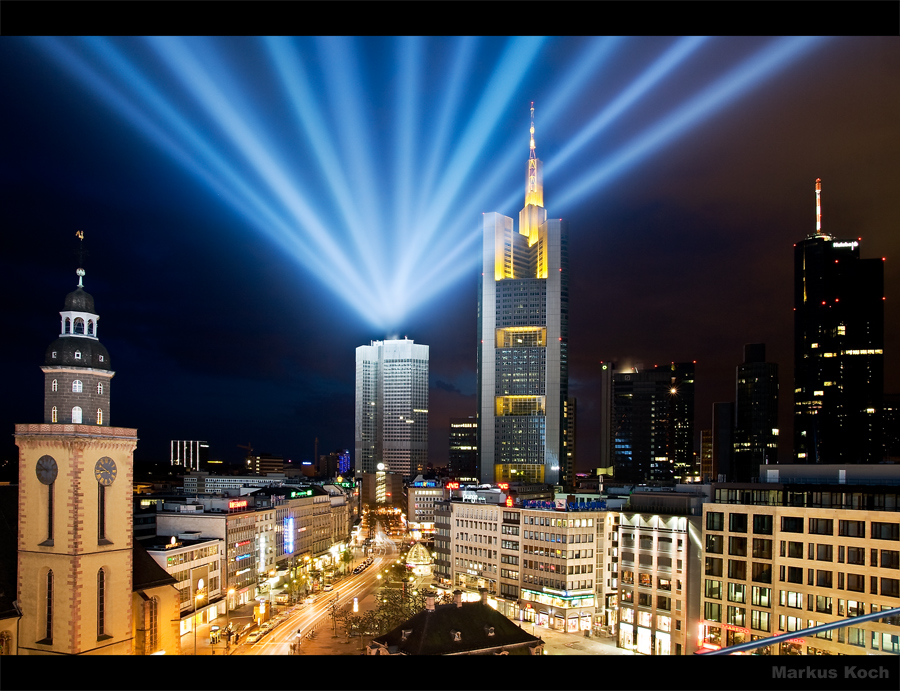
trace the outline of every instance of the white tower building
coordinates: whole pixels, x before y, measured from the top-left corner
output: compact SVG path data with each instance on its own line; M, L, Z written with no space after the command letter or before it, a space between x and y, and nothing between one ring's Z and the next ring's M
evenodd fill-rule
M380 462L386 471L412 477L424 471L427 463L428 411L428 374L429 346L418 344L408 339L398 340L373 341L369 345L356 348L355 467L357 473L375 473Z

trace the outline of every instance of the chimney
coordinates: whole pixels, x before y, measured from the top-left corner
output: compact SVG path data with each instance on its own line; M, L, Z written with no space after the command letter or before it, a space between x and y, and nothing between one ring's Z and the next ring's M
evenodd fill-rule
M480 591L481 601L482 604L487 605L488 603L488 590L485 588L480 588L479 591Z
M426 611L431 612L435 612L435 596L433 592L428 592L425 597L425 607Z
M459 590L454 590L453 592L454 602L458 608L462 606L462 592Z

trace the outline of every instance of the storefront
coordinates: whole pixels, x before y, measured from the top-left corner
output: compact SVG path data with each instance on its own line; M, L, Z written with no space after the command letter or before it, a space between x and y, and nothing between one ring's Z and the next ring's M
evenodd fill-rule
M523 589L519 603L520 619L527 621L536 621L537 625L572 633L591 629L595 610L595 597L592 590L557 591L545 588L541 591Z

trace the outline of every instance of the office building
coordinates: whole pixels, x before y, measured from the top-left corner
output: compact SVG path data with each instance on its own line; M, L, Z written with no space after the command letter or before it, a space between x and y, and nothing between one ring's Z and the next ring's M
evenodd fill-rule
M600 413L599 427L600 439L600 470L607 474L612 473L614 468L614 441L615 437L613 421L613 377L616 367L615 362L600 362L600 401L599 405Z
M533 107L524 209L519 214L518 232L513 219L491 211L483 216L483 272L479 287L477 384L480 480L485 483L517 481L555 483L566 482L565 419L564 406L568 396L568 253L566 224L560 219L548 219L543 203L542 163L535 155Z
M406 514L408 531L413 540L429 540L433 538L435 533L435 512L438 505L443 499L444 493L442 482L438 480L427 480L419 474L407 489L407 499Z
M885 394L884 399L883 420L884 460L889 462L900 463L900 394Z
M478 425L475 417L471 416L467 418L451 418L450 423L448 477L463 483L469 483L478 481Z
M618 606L618 646L645 655L691 655L698 647L696 633L700 624L700 597L702 562L701 511L711 492L711 485L679 485L669 491L646 491L632 494L626 511L622 511L619 529L620 550Z
M178 441L174 440L170 442L170 462L172 466L180 466L193 471L207 470L209 461L208 456L208 442L204 441Z
M618 482L671 482L692 473L694 464L693 447L694 401L694 363L672 363L665 366L656 366L651 370L623 372L613 374L614 476Z
M749 482L757 474L759 465L777 463L778 439L778 365L765 361L765 344L750 344L744 346L744 362L736 369L736 400L735 407L733 473L728 479L735 482Z
M900 518L900 474L896 465L779 465L760 466L759 482L716 484L713 502L703 505L704 561L703 610L701 645L708 650L726 647L890 609L900 606ZM892 617L797 637L756 650L757 655L897 655L900 651L900 619Z
M862 238L839 239L824 231L821 219L821 180L816 180L816 229L794 247L794 457L797 464L878 463L883 457L882 433L884 318L884 268L882 259L861 259L859 247Z
M576 426L577 398L571 397L566 400L564 407L564 418L566 422L565 430L563 430L564 436L563 444L565 455L564 471L562 477L565 483L566 489L573 490L576 477L575 473L576 457Z
M384 471L410 478L425 471L427 459L428 405L428 376L429 346L415 343L408 339L398 340L372 341L369 346L361 346L356 349L355 466L356 473L376 473L378 464L384 464Z

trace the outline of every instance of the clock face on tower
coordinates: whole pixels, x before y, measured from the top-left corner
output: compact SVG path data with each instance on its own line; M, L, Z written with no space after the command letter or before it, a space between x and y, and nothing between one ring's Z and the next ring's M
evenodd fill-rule
M108 457L102 457L97 462L95 466L95 477L100 484L104 486L110 486L116 479L117 468L114 460Z
M36 473L39 480L44 484L49 485L53 483L57 477L58 473L58 466L54 458L48 455L44 455L36 462Z

